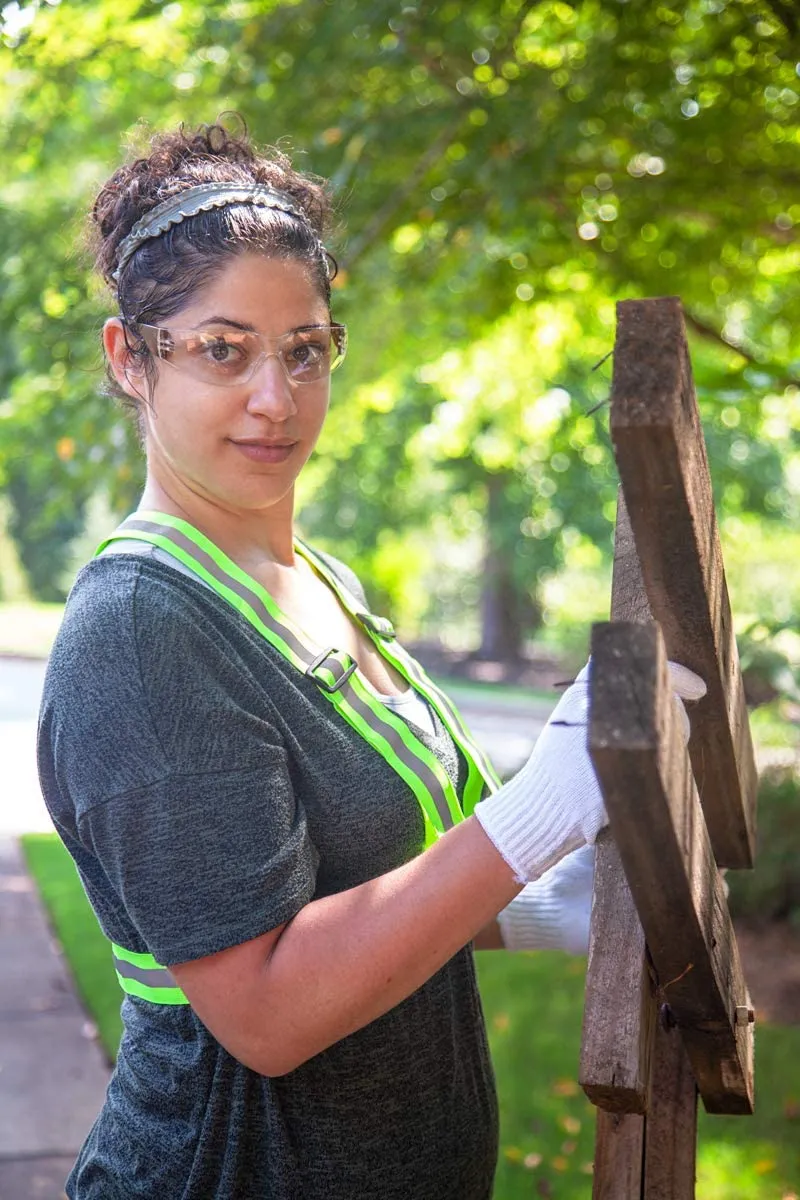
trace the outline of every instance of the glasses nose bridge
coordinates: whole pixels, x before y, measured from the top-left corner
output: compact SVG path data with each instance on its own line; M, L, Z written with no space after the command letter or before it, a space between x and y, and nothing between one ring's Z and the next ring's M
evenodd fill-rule
M285 342L284 336L271 337L261 334L255 334L260 348L258 353L254 360L253 367L249 379L252 380L271 357L278 360L283 374L290 386L295 385L280 348ZM277 349L264 349L270 344L279 348Z
M263 348L265 342L272 342L273 344L282 340L278 338L269 339L265 338L260 338L261 345L262 347L254 360L252 370L249 376L249 380L253 380L269 359L273 358L277 360L279 364L284 377L291 387L294 382L282 355L279 350L267 350Z

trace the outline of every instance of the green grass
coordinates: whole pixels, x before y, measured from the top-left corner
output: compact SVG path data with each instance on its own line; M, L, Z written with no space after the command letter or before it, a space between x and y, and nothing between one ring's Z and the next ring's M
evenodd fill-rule
M47 658L62 619L64 608L63 604L23 601L15 603L0 603L0 654Z
M120 1010L122 995L112 965L110 944L103 934L89 905L72 860L56 834L26 834L21 840L28 866L38 886L42 899L72 972L78 992L85 1007L96 1023L102 1045L111 1061L115 1058L122 1029Z
M561 693L555 690L537 689L516 685L467 681L459 678L431 675L434 682L458 705L465 699L488 700L499 705L536 704L551 709Z
M514 955L487 952L478 955L479 974L492 1054L497 1074L501 1113L501 1149L494 1200L523 1200L540 1195L565 1200L588 1200L592 1192L587 1168L593 1157L594 1111L576 1084L582 1019L584 962L554 952ZM700 1107L697 1200L780 1200L800 1190L800 1086L796 1066L800 1052L800 1027L758 1026L756 1058L756 1115L748 1118L709 1117Z
M530 1200L538 1195L563 1200L590 1200L595 1114L576 1083L582 1017L584 961L553 952L515 955L487 952L478 955L479 977L498 1083L501 1117L501 1147L494 1200ZM751 1119L700 1116L697 1200L783 1200L800 1190L800 1083L796 1074L800 1053L800 1027L760 1026L757 1032L757 1112ZM120 1035L120 991L111 965L109 945L96 924L68 855L54 834L25 836L23 848L85 1003L97 1023L105 1049L113 1057Z

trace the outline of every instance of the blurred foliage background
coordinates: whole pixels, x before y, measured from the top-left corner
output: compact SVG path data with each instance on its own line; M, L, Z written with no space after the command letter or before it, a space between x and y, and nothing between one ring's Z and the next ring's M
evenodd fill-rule
M607 614L616 478L607 430L616 300L678 294L683 301L754 728L759 747L778 747L762 779L759 870L731 877L731 901L737 914L800 922L800 782L786 765L796 754L800 714L800 12L791 0L0 0L0 651L11 624L15 647L24 621L33 647L48 641L58 609L33 609L30 601L61 601L81 563L117 519L136 505L143 472L133 424L103 392L100 329L115 300L93 278L84 245L84 216L99 185L125 156L145 149L150 131L240 114L257 140L281 144L303 167L332 180L340 225L329 243L341 265L333 314L351 327L348 362L333 382L334 398L323 440L302 478L300 520L306 536L350 562L406 637L516 664L534 651L554 651L569 666L585 656L588 623ZM708 1197L789 1196L797 1171L796 1142L788 1133L785 1165L764 1131L796 1119L796 1096L767 1096L764 1126L752 1127L763 1141L747 1171L738 1125L727 1141L708 1136L701 1169L714 1174ZM517 1028L499 1001L511 994L530 1007L535 991L502 987L493 1026L508 1102L519 1115L536 1095L515 1051L504 1069L500 1043L508 1027ZM528 1124L501 1170L526 1174ZM520 1009L519 1026L528 1040L550 1029ZM551 1194L585 1195L586 1178ZM774 1060L794 1061L787 1042Z
M798 415L800 411L798 115L800 36L795 5L761 0L564 0L407 3L397 0L83 0L79 3L14 0L0 7L0 320L0 478L6 497L3 520L17 569L0 569L5 598L60 599L93 538L136 503L142 467L132 425L103 393L98 328L115 304L92 279L81 227L94 190L125 154L142 150L150 130L240 112L256 139L293 148L301 165L333 180L342 219L331 245L341 264L334 314L351 325L351 357L334 384L334 403L323 441L303 480L301 519L306 534L351 562L408 637L443 636L488 658L515 659L532 638L563 637L605 611L616 485L604 404L609 387L615 299L677 293L684 303L740 632L766 685L794 659L793 617L800 586Z

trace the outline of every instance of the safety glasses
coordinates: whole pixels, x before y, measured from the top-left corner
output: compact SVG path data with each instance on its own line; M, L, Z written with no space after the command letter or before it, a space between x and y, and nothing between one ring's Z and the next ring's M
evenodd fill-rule
M342 323L299 328L279 337L270 338L255 332L232 329L206 331L176 329L140 324L135 326L153 356L200 382L225 387L247 383L270 356L278 359L291 385L313 383L327 377L344 359L347 346L347 329Z

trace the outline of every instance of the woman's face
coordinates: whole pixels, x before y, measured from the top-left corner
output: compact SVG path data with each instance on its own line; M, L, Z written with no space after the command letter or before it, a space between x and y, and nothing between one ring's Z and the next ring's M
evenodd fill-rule
M228 510L256 511L271 507L291 494L297 476L313 450L323 424L329 400L329 375L313 382L291 383L277 356L266 357L248 382L222 386L200 381L157 359L157 377L150 393L151 403L142 407L149 474L172 494L176 484ZM195 330L222 335L248 330L274 340L310 326L330 324L329 311L308 270L297 260L280 260L249 254L237 257L181 311L161 323L168 330ZM264 350L273 351L279 347L265 343Z

